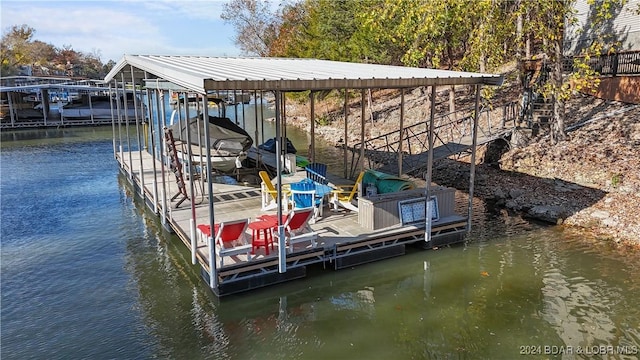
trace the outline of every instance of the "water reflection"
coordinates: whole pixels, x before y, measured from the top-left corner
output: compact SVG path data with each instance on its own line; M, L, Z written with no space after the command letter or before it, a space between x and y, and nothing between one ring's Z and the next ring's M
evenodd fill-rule
M638 268L623 266L595 280L584 267L584 263L598 267L617 268L610 260L585 251L580 246L559 248L549 239L562 240L562 233L538 229L523 236L476 241L467 245L436 251L415 251L403 257L340 272L323 271L301 281L223 299L201 319L200 328L208 329L209 349L222 358L450 358L512 358L518 356L522 345L574 346L638 344L638 329L640 318L635 300L640 296L635 279L633 288L619 283L621 276L628 278ZM194 297L194 307L200 308ZM620 284L628 291L621 291Z
M585 348L602 345L616 347L638 344L640 339L640 312L637 301L639 293L635 291L626 291L620 282L625 282L626 277L633 274L618 273L620 268L624 269L625 265L611 261L602 262L593 248L581 244L582 257L569 257L557 252L548 252L546 270L544 274L542 292L544 296L544 307L541 313L542 318L552 326L562 341L561 345ZM564 241L578 243L574 238L564 237ZM580 271L575 270L582 268L585 263L591 265ZM629 292L636 295L635 299L629 297Z

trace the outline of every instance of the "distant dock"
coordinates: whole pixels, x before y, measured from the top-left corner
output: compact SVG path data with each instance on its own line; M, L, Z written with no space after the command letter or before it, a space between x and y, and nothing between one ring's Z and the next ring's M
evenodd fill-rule
M75 80L67 78L18 76L2 78L2 87L0 87L0 129L14 129L41 128L83 126L92 126L111 125L114 118L124 122L136 121L136 112L142 114L146 112L145 104L133 101L131 91L122 91L119 96L111 96L114 92L100 80Z

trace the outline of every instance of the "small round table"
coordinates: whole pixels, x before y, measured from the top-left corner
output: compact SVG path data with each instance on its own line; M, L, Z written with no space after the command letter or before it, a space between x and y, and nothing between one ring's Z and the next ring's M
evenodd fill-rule
M263 220L258 220L253 222L248 225L248 228L252 230L252 254L254 254L256 248L265 247L265 254L269 256L269 244L272 250L274 249L272 236L270 230L278 224L268 218Z

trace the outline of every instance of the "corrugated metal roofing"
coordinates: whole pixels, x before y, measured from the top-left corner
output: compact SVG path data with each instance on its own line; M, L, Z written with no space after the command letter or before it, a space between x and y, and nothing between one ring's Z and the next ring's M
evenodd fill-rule
M121 81L120 73L124 74L125 81L131 81L131 66L137 82L142 77L145 71L150 79L156 78L166 80L190 91L204 93L209 90L280 90L284 91L375 88L395 88L437 85L452 85L475 84L500 85L504 79L501 75L382 65L341 62L315 59L268 58L209 57L197 56L125 55L105 78L106 83L113 80Z

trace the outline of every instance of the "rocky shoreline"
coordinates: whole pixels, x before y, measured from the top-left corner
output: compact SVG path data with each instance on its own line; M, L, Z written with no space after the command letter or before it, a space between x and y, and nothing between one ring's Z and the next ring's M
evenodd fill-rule
M640 105L628 104L576 94L567 106L568 139L554 146L548 137L533 138L527 146L515 148L489 156L490 149L479 148L474 196L482 199L494 210L512 216L520 216L563 226L569 226L583 229L599 239L621 246L630 246L640 250ZM453 187L464 191L468 190L469 170L469 159L445 159L434 163L433 181L441 185ZM398 98L391 97L377 101L375 109L381 109L376 124L377 131L394 126L398 114L383 109L395 107ZM415 91L406 97L405 124L412 124L424 117L424 106L419 106L419 94ZM344 119L338 117L331 124L316 127L316 134L330 141L341 138L344 133ZM305 106L295 105L288 111L287 123L309 128ZM350 116L350 122L359 123L359 116ZM368 133L374 130L367 128Z

